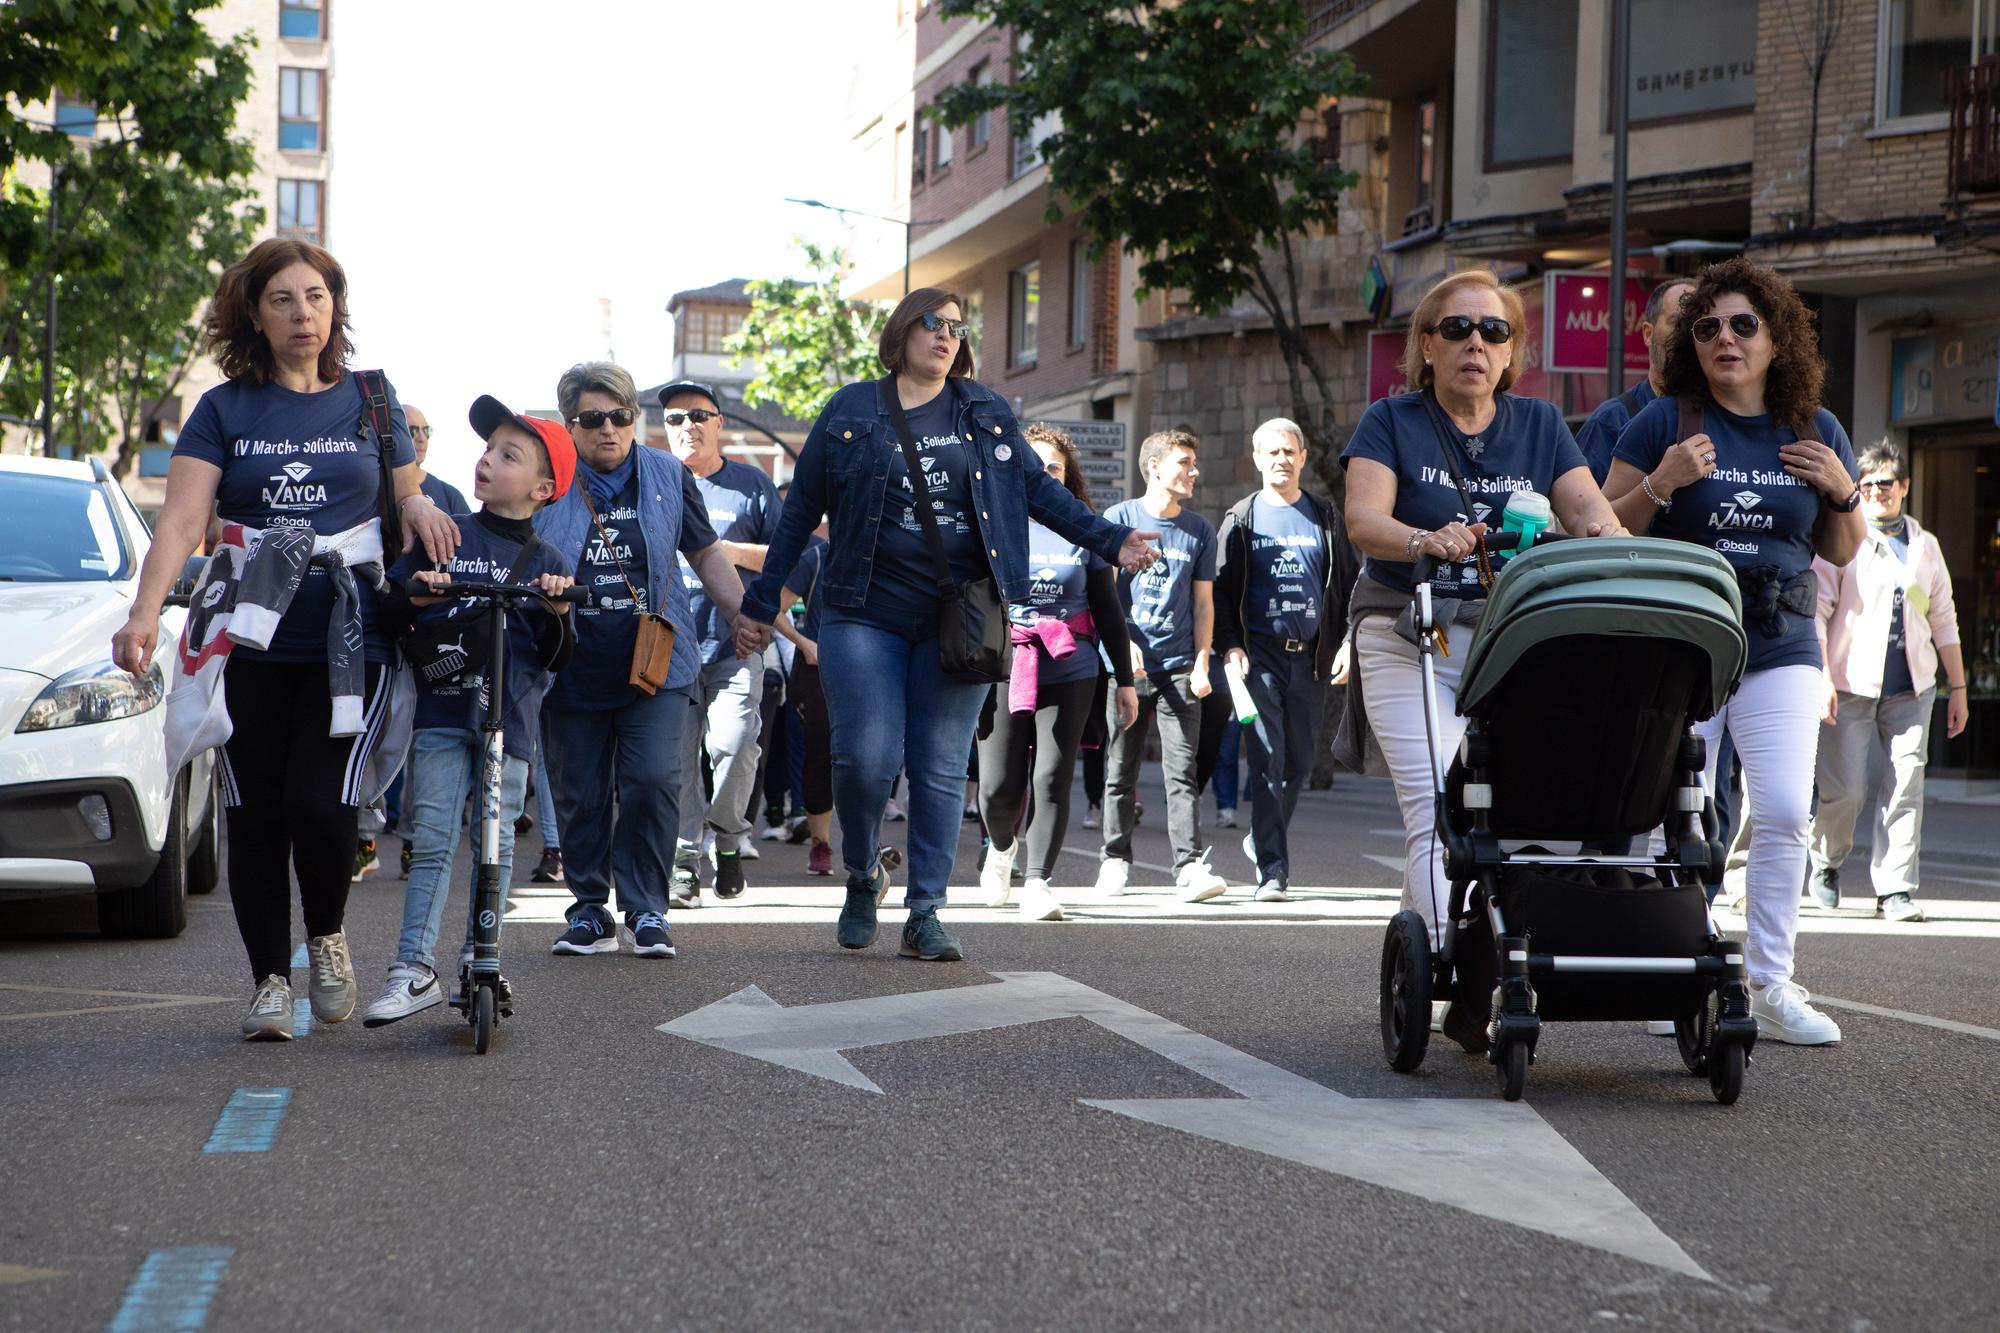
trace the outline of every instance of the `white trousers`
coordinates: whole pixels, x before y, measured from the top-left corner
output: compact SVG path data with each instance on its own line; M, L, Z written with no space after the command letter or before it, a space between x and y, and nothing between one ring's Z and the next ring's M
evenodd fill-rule
M1708 748L1707 787L1716 790L1720 734L1727 728L1743 768L1746 806L1743 818L1750 828L1746 882L1746 963L1750 981L1759 987L1791 979L1800 902L1807 864L1810 808L1819 736L1823 673L1815 666L1795 665L1750 672L1720 713L1695 728Z
M1417 648L1396 634L1390 617L1372 616L1362 620L1356 630L1355 645L1369 723L1392 775L1402 816L1405 838L1402 907L1418 912L1431 927L1434 948L1442 944L1443 922L1449 919L1450 885L1443 867L1444 844L1435 835L1435 788L1425 722L1421 667ZM1447 768L1468 724L1456 711L1456 690L1471 637L1471 626L1452 626L1447 630L1451 656L1434 655L1441 754Z

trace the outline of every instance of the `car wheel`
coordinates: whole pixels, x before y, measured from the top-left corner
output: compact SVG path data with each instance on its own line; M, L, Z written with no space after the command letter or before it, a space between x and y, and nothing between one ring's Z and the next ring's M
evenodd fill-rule
M219 779L212 767L209 782L207 812L202 822L199 835L187 861L187 891L192 894L210 894L218 887L220 878L220 846L222 820Z
M188 873L185 784L177 783L167 822L167 834L153 875L141 885L98 895L97 904L100 933L109 938L174 938L186 929Z

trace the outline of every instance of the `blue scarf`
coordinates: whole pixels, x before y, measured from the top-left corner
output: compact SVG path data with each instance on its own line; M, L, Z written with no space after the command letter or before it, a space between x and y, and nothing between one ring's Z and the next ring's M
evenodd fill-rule
M621 492L634 475L637 450L641 447L635 443L619 466L609 472L601 473L585 463L578 467L578 475L588 490L593 505L600 511L614 503Z

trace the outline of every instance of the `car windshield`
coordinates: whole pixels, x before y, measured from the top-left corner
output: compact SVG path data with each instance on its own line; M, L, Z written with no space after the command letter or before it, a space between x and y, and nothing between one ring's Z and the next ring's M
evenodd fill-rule
M128 556L107 498L98 485L84 480L14 472L0 473L0 513L7 517L0 524L0 582L110 581L127 574Z

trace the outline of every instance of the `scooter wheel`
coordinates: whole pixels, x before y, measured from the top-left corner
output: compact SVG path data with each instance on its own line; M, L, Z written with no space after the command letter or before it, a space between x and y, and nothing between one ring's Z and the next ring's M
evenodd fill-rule
M476 988L472 1020L476 1053L485 1054L489 1048L493 1032L497 1024L496 999L493 988L483 985Z
M1518 1040L1504 1042L1497 1054L1496 1066L1501 1094L1504 1100L1511 1102L1520 1100L1523 1094L1527 1077L1530 1052L1526 1042Z
M1723 1105L1733 1105L1741 1094L1748 1056L1743 1046L1731 1044L1721 1047L1712 1054L1708 1063L1708 1072L1712 1092L1717 1102Z

